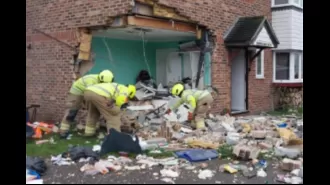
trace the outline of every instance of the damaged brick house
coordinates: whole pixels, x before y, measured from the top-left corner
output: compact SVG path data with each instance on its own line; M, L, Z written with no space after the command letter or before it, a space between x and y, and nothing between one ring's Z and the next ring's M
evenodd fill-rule
M69 87L76 78L87 73L96 73L104 69L111 69L114 73L116 81L123 83L134 83L139 70L148 70L158 84L168 85L185 77L191 77L196 87L205 88L212 85L218 89L220 94L216 97L212 111L219 112L230 109L234 113L258 112L272 109L273 102L272 88L273 70L273 57L271 49L276 48L279 43L270 23L271 19L271 0L117 0L57 0L53 1L45 0L26 0L26 42L27 104L38 104L42 106L38 112L39 119L50 120L59 120L62 116Z

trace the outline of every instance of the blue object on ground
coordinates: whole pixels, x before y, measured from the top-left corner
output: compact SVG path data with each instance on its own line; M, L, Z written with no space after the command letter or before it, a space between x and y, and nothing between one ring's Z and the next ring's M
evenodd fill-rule
M39 174L35 171L30 169L28 169L28 174L34 176L36 176L36 179L40 179L41 178Z
M283 123L276 125L280 128L286 128L287 127L287 123Z
M193 150L188 150L176 152L175 153L179 158L183 158L186 159L191 162L196 162L205 161L211 159L217 158L218 156L218 154L216 150L212 150L198 149L191 149Z

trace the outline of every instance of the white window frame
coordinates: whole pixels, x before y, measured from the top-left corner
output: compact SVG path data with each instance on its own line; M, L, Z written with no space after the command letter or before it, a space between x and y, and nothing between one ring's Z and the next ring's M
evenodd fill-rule
M256 74L256 79L264 79L264 51L265 50L261 51L259 56L255 59L255 63L256 69L255 68ZM258 74L258 60L260 56L261 60L261 74Z
M271 3L271 7L280 7L291 6L295 6L303 9L303 0L298 0L299 2L298 4L295 2L296 0L288 0L288 3L284 4L275 5L275 0L272 0Z
M278 52L274 51L273 54L273 83L303 83L302 72L301 74L302 70L303 56L303 52L288 52L290 51L284 52ZM289 80L276 80L276 53L289 53L290 55L289 63L289 67L290 73ZM297 53L299 53L299 78L297 79L294 78L295 61L294 56Z

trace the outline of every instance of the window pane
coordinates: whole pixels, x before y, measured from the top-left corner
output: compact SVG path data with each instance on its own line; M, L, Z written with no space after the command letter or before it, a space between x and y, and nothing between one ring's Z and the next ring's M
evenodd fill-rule
M290 76L290 54L288 53L276 53L276 74L275 79L278 80L289 80Z
M298 5L300 5L300 1L298 0L294 0L294 3Z
M294 55L294 79L299 79L299 54L297 53L295 54Z
M274 5L288 4L288 0L274 0Z
M261 52L257 59L257 75L261 75L262 74L261 67L262 69L261 62Z
M301 77L303 80L303 54L301 57Z

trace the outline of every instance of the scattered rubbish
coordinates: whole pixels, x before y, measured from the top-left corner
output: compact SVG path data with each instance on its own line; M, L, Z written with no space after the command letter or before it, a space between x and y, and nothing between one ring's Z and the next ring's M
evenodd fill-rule
M50 140L40 140L36 141L36 144L38 145L50 142Z
M281 169L285 171L291 171L296 169L300 169L302 166L302 162L298 160L294 160L286 158L284 158L281 163Z
M214 175L214 174L211 170L207 169L203 170L200 170L198 176L199 179L204 179L204 180L208 178L212 178Z
M256 159L258 156L260 152L260 149L259 149L255 147L244 145L239 144L235 146L234 145L233 154L234 154L238 157L242 158L244 160L252 159Z
M213 150L212 150L194 149L193 150L189 150L177 152L176 151L176 155L180 158L182 158L186 159L191 162L197 162L204 161L217 158L218 156L218 155L217 151Z
M101 150L101 146L99 145L94 145L92 150L95 152L99 152Z
M290 180L291 184L302 184L303 183L303 179L300 177L291 177L291 182Z
M142 168L139 166L125 166L124 168L127 170L139 170Z
M263 169L259 169L257 172L257 176L260 177L266 177L267 175L267 174Z
M236 145L239 141L240 137L239 133L229 132L226 137L226 143L229 145Z
M43 159L36 157L26 157L26 168L30 170L32 170L36 172L41 175L42 175L46 172L47 168L46 164Z
M40 176L36 171L32 170L26 169L26 179L27 183L29 181L40 179Z
M102 144L101 148L100 155L103 155L112 152L118 152L122 151L123 152L134 153L138 154L143 152L142 151L140 144L139 146L139 138L135 136L134 138L135 140L129 135L124 133L121 133L112 128L109 131L109 133L105 138Z
M280 128L286 128L287 127L287 123L281 123L276 125Z
M42 179L38 179L34 180L31 180L26 182L26 184L44 184Z
M238 170L234 168L229 165L224 165L224 171L227 172L231 173L231 174L239 172L238 171Z
M290 159L296 158L301 154L301 150L298 148L288 148L277 146L279 147L275 147L275 156L283 157L287 156L286 157L292 158Z
M162 178L161 181L168 183L175 184L175 182L170 178Z
M89 157L87 158L81 158L79 159L79 163L88 162L89 162L91 158Z
M74 164L74 162L69 158L63 158L61 154L57 156L52 156L51 158L51 162L55 165L61 166Z
M168 169L162 169L160 172L161 176L166 177L177 178L179 176L178 172Z
M93 151L93 148L91 147L73 146L74 147L70 147L68 151L68 157L70 157L72 161L79 161L81 157L82 158L87 158L89 157L96 161L99 159L99 155Z
M200 166L203 170L204 169L208 167L208 164L206 163L201 163Z
M303 148L302 132L303 120L290 116L277 117L264 114L260 116L248 116L235 118L227 114L223 116L210 114L205 120L207 130L193 130L187 118L188 110L184 105L180 106L177 111L172 111L168 114L164 114L168 108L178 98L162 97L158 100L149 100L158 95L164 88L156 89L154 85L147 85L143 83L138 90L137 97L145 101L132 101L126 111L124 117L131 122L139 124L130 134L119 132L113 129L109 130L110 134L106 135L101 145L95 145L91 147L76 146L69 148L68 152L51 158L53 165L69 165L75 162L88 163L83 165L79 170L86 175L106 174L115 172L117 176L129 171L138 171L143 174L155 166L162 168L159 173L152 173L153 177L166 183L174 184L181 173L186 174L180 170L189 170L201 179L211 179L216 173L210 170L210 163L193 164L192 162L198 162L218 159L231 161L230 163L220 166L219 171L231 173L234 178L233 183L245 183L237 178L241 174L246 178L267 177L267 170L270 164L274 167L284 171L286 175L277 175L276 180L285 183L301 183L303 178L302 159L292 160L302 156ZM101 156L112 152L119 153L120 157L109 156L104 160L99 160ZM279 163L266 162L276 157L286 158ZM50 139L37 141L36 144L53 143ZM35 180L37 176L27 175L27 179ZM135 159L128 158L130 154L138 154ZM36 132L43 131L39 128ZM215 183L222 183L220 180ZM265 183L269 183L265 178Z

